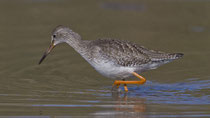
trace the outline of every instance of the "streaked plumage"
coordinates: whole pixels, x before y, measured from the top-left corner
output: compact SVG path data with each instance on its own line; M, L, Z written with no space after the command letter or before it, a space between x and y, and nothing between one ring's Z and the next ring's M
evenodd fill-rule
M52 33L52 39L53 45L56 45L63 42L67 43L71 46L87 61L100 73L105 76L111 78L120 78L122 79L127 78L133 76L132 72L142 73L141 72L145 71L159 67L159 66L167 63L179 58L183 56L183 54L179 53L166 53L158 51L150 50L144 47L134 43L127 41L113 39L109 39L87 40L82 40L79 34L76 33L67 27L63 26L58 26ZM46 57L43 56L43 57L40 61L41 64L42 60ZM47 55L48 53L44 54Z

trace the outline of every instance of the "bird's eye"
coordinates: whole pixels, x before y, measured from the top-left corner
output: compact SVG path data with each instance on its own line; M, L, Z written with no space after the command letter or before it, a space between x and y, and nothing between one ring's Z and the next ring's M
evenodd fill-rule
M56 38L56 35L53 35L53 38Z

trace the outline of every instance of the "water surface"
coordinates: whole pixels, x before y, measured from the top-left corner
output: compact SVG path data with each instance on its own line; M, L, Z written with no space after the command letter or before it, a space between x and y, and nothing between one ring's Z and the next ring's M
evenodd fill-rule
M0 12L1 16L0 21L0 47L1 51L0 72L0 118L14 118L18 117L45 118L54 117L58 118L79 117L95 117L124 118L137 117L141 118L158 117L165 118L172 117L210 117L210 77L209 70L210 66L209 62L210 56L209 49L210 16L208 12L210 9L210 1L196 1L192 0L180 1L173 0L127 1L113 1L93 0L89 1L75 0L68 1L64 0L28 0L10 1L2 0L0 3ZM106 37L132 41L149 48L169 52L181 52L185 54L184 58L163 66L155 70L150 71L140 74L148 79L146 85L130 85L128 94L111 92L113 80L104 77L99 74L83 59L72 48L65 44L58 45L40 66L38 62L50 42L50 35L53 28L60 24L69 26L81 35L84 40L92 40Z

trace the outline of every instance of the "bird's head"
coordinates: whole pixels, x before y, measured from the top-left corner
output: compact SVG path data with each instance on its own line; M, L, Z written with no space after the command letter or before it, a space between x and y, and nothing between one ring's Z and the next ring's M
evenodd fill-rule
M58 26L53 30L51 37L51 43L49 47L45 52L39 62L40 65L42 62L46 57L52 50L55 46L61 43L65 43L63 42L67 43L69 42L70 43L75 42L73 41L77 39L78 40L80 39L80 35L74 32L69 28L65 26L60 26L62 25Z

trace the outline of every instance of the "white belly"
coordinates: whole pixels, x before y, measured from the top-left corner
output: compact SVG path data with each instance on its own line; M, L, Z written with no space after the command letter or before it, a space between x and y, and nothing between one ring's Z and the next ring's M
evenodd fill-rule
M116 79L119 78L117 79L121 78L119 79L127 78L132 76L132 71L133 73L135 69L130 67L123 67L117 66L111 63L105 63L101 62L99 63L90 63L98 72L104 76L105 76L109 78L115 79L116 77Z

